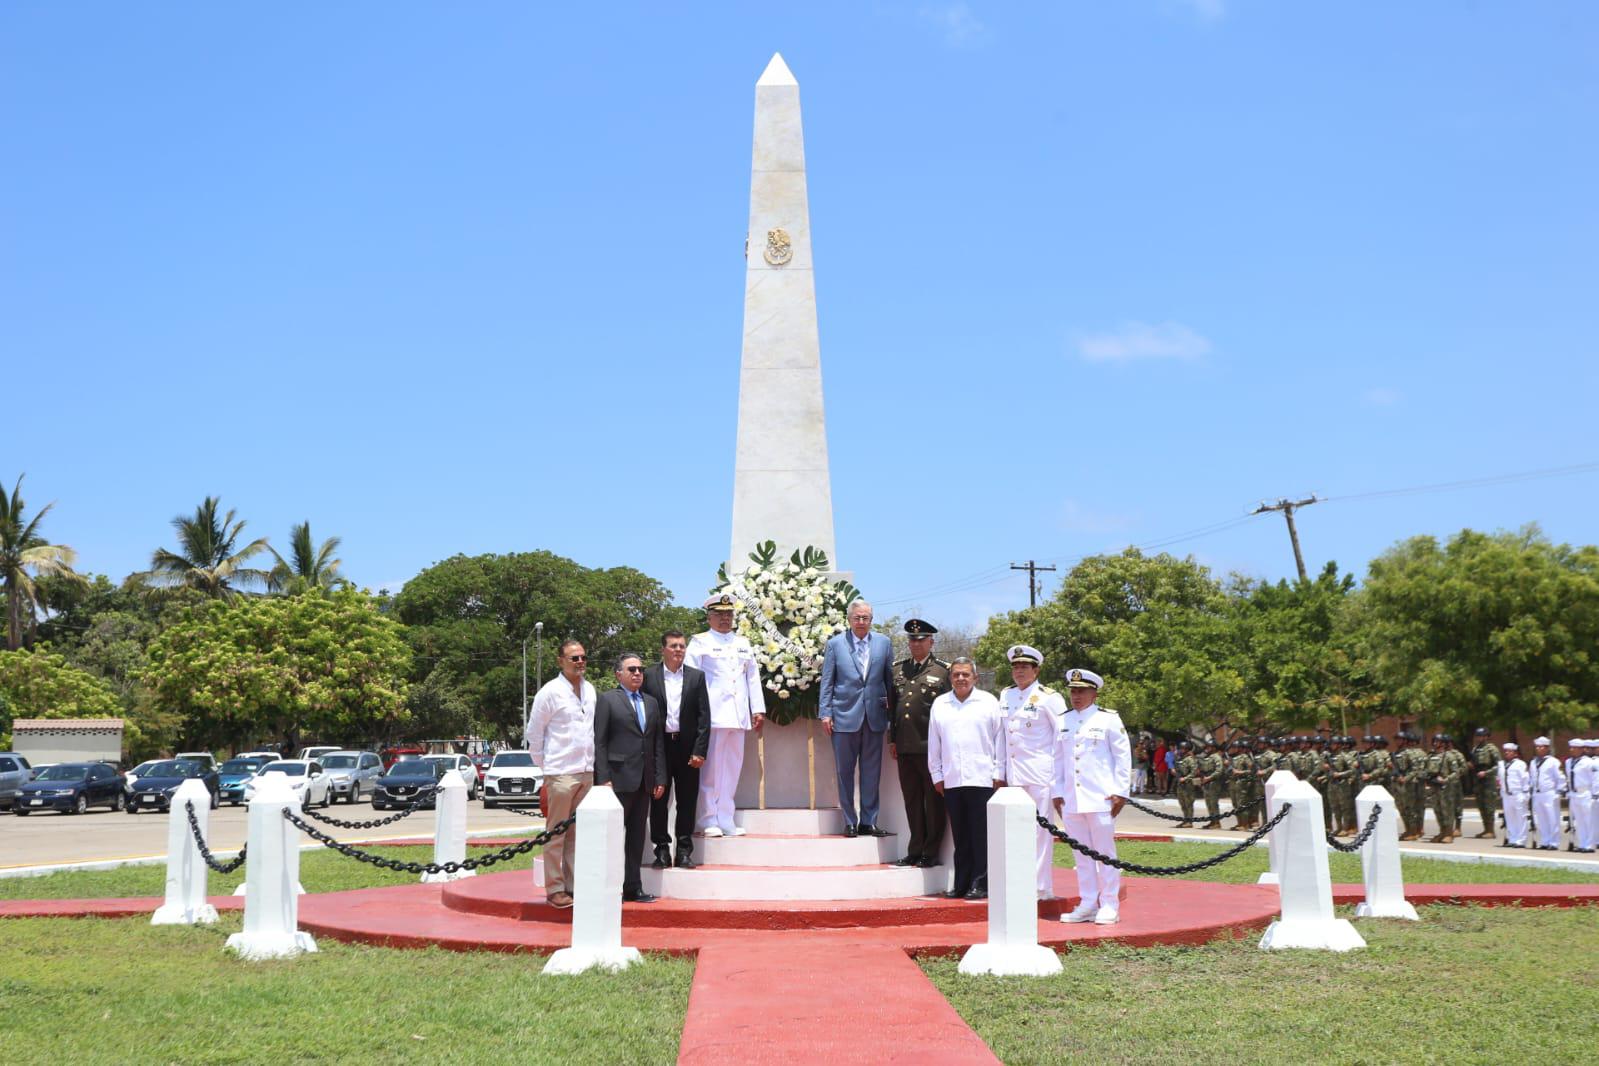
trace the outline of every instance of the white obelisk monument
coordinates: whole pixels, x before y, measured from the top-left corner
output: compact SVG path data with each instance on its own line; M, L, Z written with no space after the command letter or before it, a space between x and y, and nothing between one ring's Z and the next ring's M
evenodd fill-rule
M798 85L781 56L775 54L756 84L756 95L731 546L728 573L733 575L749 567L748 553L761 541L776 540L780 558L809 545L826 552L835 571L840 569L835 547L816 310L810 223Z

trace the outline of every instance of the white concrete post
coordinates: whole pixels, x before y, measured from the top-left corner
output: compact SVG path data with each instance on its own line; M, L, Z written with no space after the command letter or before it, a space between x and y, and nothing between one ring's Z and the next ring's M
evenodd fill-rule
M986 806L988 858L988 941L970 947L957 968L963 974L1046 976L1061 972L1062 964L1054 951L1039 944L1036 875L1037 810L1033 799L1019 787L1005 787L997 790Z
M299 813L299 802L285 775L267 774L258 779L248 810L247 853L243 931L229 936L225 946L247 959L283 958L318 950L311 934L298 930L299 831L282 816L285 809Z
M577 974L597 966L615 972L641 960L639 950L621 945L621 903L624 838L622 808L610 786L595 786L578 806L576 826L578 836L573 860L574 898L571 946L553 953L542 971L547 974Z
M443 865L448 862L462 863L466 856L466 835L468 792L467 785L457 770L449 770L442 777L436 793L436 822L434 864ZM454 872L425 873L420 877L423 883L447 882L476 875L476 870L461 870Z
M1281 865L1281 850L1284 837L1275 830L1268 835L1269 870L1261 874L1257 880L1258 884L1278 884ZM1275 770L1267 779L1264 790L1265 800L1263 818L1278 809L1273 802L1278 790L1286 783L1299 780L1296 775L1286 770Z
M1309 783L1297 780L1280 785L1268 813L1273 817L1284 804L1292 807L1274 834L1283 834L1279 887L1282 916L1267 929L1259 945L1263 949L1309 948L1343 951L1366 946L1365 942L1348 920L1336 918L1333 907L1321 797Z
M1356 796L1357 823L1363 830L1374 806L1380 804L1382 808L1375 828L1362 846L1361 852L1365 900L1356 906L1355 917L1379 917L1419 920L1418 913L1405 897L1398 840L1399 832L1396 804L1390 793L1379 785L1369 785Z
M151 924L209 924L218 921L216 908L207 902L207 867L197 845L188 819L187 806L192 804L201 835L207 838L211 795L203 781L192 777L184 781L173 794L169 816L167 871L164 903L154 912Z

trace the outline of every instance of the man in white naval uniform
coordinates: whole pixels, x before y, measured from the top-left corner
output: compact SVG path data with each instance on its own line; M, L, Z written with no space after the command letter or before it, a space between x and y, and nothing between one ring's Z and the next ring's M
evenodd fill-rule
M1066 712L1065 702L1060 694L1037 681L1044 656L1036 649L1026 645L1014 645L1007 650L1014 684L1003 689L999 697L1006 721L1006 766L1002 777L1009 785L1022 788L1033 798L1038 814L1047 818L1051 817L1051 801L1055 778L1055 753L1061 722ZM1053 899L1053 837L1042 827L1038 827L1036 848L1037 890L1039 899Z
M1060 742L1054 803L1062 815L1065 830L1076 840L1109 857L1116 858L1114 822L1131 790L1131 745L1125 728L1116 711L1100 708L1096 700L1103 681L1099 674L1083 669L1072 669L1066 674L1072 707L1064 717ZM1119 921L1120 872L1115 868L1078 854L1075 858L1080 904L1060 920L1070 923L1092 921L1103 926Z
M732 632L736 599L728 592L711 596L704 604L710 629L690 639L684 663L704 672L711 711L711 729L705 764L701 770L698 823L706 837L741 836L745 831L734 824L735 796L744 758L746 734L752 728L759 731L764 721L764 701L757 658L748 639Z
M1537 830L1537 850L1558 850L1562 834L1560 815L1560 800L1565 788L1565 776L1559 760L1550 754L1551 742L1547 736L1540 736L1534 741L1536 754L1528 768L1533 820Z
M1596 838L1594 793L1599 772L1599 759L1595 758L1595 740L1580 739L1571 741L1573 756L1570 771L1568 799L1573 829L1572 851L1592 853L1596 846Z
M1497 767L1499 788L1507 838L1500 846L1521 848L1526 846L1529 777L1526 763L1519 756L1519 745L1513 742L1506 742L1502 748L1503 760Z

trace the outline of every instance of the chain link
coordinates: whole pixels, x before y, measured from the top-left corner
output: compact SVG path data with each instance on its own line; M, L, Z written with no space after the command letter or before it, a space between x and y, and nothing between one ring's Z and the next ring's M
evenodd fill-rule
M1173 815L1145 805L1129 797L1126 801L1127 805L1142 812L1164 820L1179 823L1203 820L1197 817L1189 818L1179 814ZM1265 798L1261 797L1217 815L1217 819L1225 817L1237 817L1251 811L1262 803Z
M484 868L526 853L567 832L575 823L575 813L531 838L477 858L469 858L459 862L452 861L441 864L432 863L406 862L382 857L338 841L296 816L290 808L284 807L283 817L317 842L356 861L403 873L422 874L454 873Z
M1382 808L1381 804L1374 804L1373 808L1365 825L1356 837L1352 838L1347 844L1339 841L1331 834L1327 834L1326 842L1337 851L1345 853L1351 853L1358 852L1376 828Z
M1103 854L1079 842L1042 815L1036 816L1037 823L1055 838L1077 852L1102 864L1135 874L1154 876L1172 876L1194 872L1218 865L1235 857L1253 846L1282 821L1291 808L1292 803L1285 803L1274 817L1248 838L1224 852L1208 859L1173 867L1156 867L1130 863Z
M240 868L246 861L247 844L241 847L236 857L229 862L223 863L215 859L206 842L200 829L192 801L186 801L185 808L190 829L201 856L209 868L219 873L229 874Z
M318 814L308 808L304 809L302 813L307 817L321 823L347 829L370 829L392 824L420 810L425 800L432 798L431 794L419 796L407 807L396 814L387 817L365 821L351 821L339 819L325 814Z

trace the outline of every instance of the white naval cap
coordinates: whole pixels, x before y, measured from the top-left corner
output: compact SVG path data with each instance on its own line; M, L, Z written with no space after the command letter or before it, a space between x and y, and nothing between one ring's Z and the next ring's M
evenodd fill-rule
M1547 736L1540 736L1534 739L1534 744L1536 745L1551 746L1551 739Z
M706 599L702 608L707 611L731 611L736 609L738 605L736 598L729 592L714 593Z
M1501 745L1503 749L1519 751L1519 746L1516 742L1508 741Z
M1078 688L1091 687L1097 691L1104 686L1102 677L1093 671L1078 668L1074 668L1066 672L1065 678L1069 688Z
M1018 644L1010 647L1006 653L1007 660L1013 664L1018 662L1029 663L1035 666L1041 666L1043 661L1043 654L1035 648L1024 644Z

